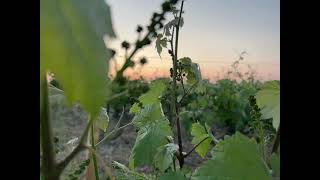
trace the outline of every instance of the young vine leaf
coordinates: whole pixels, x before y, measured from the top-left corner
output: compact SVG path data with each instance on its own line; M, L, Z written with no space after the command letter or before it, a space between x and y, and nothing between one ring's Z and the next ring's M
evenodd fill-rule
M186 57L179 59L179 63L180 61L182 66L183 67L182 72L187 74L187 83L189 84L193 84L199 82L201 79L201 73L199 65L197 63L193 63L190 58Z
M61 0L41 0L40 15L40 85L48 71L52 72L62 85L69 103L78 102L94 117L98 114L103 103L107 92L107 82L106 78L108 61L110 57L110 53L106 47L103 39L104 35L111 37L115 37L111 21L110 9L104 0L94 0L90 1L84 0L71 0L67 1Z
M160 80L156 80L158 81L154 81L150 84L150 88L148 92L140 96L138 99L142 104L142 106L147 106L145 105L156 103L160 104L160 100L159 98L161 94L162 94L166 87L166 86L164 82ZM130 110L131 113L135 113L139 112L141 108L139 107L139 103L134 103Z
M138 132L138 133L135 144L132 150L130 157L129 167L132 169L136 168L135 167L147 165L152 165L154 161L154 157L157 152L157 149L162 146L166 144L167 144L167 136L172 136L173 134L171 128L167 119L159 119L154 122L147 125L141 128Z
M266 119L273 118L273 127L277 130L280 123L280 81L275 80L273 81L269 81L264 84L261 90L257 92L256 97L257 104L261 110L262 118L262 119Z
M167 46L167 39L166 37L162 38L163 36L162 34L158 34L156 41L156 46L157 52L161 58L161 56L162 48L166 48Z
M158 148L157 154L155 156L154 161L155 167L159 169L162 173L163 172L170 167L170 166L173 162L173 160L175 153L177 153L179 148L177 144L172 143L168 143L170 144L167 144Z
M209 148L209 146L212 140L213 139L209 138L209 134L208 134L203 126L199 123L193 123L192 125L191 134L193 137L192 142L190 142L194 145L198 145L196 144L200 143L203 139L208 138L202 142L195 150L202 158L204 158Z
M134 126L139 130L134 147L133 147L129 162L130 169L133 169L138 166L148 165L152 165L154 161L154 157L157 152L158 148L168 143L167 136L172 136L173 133L168 120L164 115L161 107L160 98L159 98L165 89L165 84L161 81L155 81L151 83L149 91L139 97L139 103L135 103L129 111L135 114L133 121ZM143 107L142 109L139 105L140 102Z
M224 140L219 142L214 148L212 154L213 158L197 169L192 177L193 180L215 180L219 179L238 180L271 180L271 177L260 155L258 147L256 143L253 139L250 139L240 133L236 132L236 134L232 136L225 136Z
M95 120L97 127L106 133L108 127L109 121L109 117L105 108L101 108L99 115L97 116Z
M156 103L147 105L141 110L137 113L135 115L133 119L133 123L137 128L141 128L150 124L151 123L152 123L159 119L162 119L164 116L162 112L160 104Z

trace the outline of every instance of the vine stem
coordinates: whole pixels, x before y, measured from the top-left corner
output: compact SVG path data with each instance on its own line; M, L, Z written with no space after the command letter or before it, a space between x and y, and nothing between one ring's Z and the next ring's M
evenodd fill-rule
M48 90L48 86L46 74L43 77L41 90L42 90L42 100L41 104L42 104L40 116L40 132L41 138L40 138L42 150L42 165L41 169L44 177L47 180L58 180L59 178L59 173L57 173L54 148L52 134L52 129L50 119L50 107Z
M272 147L272 153L273 153L277 152L280 142L280 123L279 125L276 136L275 140Z
M183 9L184 1L182 1L181 4L180 12L179 16L178 23L176 26L175 37L175 49L173 61L173 76L172 91L173 99L172 97L173 110L175 110L174 116L176 121L177 131L178 138L179 154L178 158L179 162L180 168L182 168L184 164L183 148L182 144L181 129L179 115L179 107L177 103L177 96L175 90L176 90L177 82L177 71L178 47L179 33L179 29L181 17Z
M184 155L184 159L185 158L191 154L199 145L209 138L209 136L207 137L202 140L196 145L186 154Z
M181 103L188 94L189 96L189 94L193 88L197 85L197 82L193 84L184 94L181 98L179 102L177 103L181 104Z
M95 147L99 145L106 140L112 135L118 131L128 126L133 124L133 122L131 122L121 127L117 128L113 130L100 141L95 145Z
M93 162L95 175L95 179L98 180L99 180L99 175L98 166L97 162L96 155L95 153L91 153L92 155ZM95 145L94 130L94 124L92 124L91 127L91 143L93 151L95 151L96 150Z

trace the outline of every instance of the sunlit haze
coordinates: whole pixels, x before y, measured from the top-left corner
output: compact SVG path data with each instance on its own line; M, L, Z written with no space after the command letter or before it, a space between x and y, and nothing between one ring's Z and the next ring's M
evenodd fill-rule
M238 58L240 52L245 51L249 54L244 56L242 68L246 70L246 64L250 64L257 73L257 78L262 80L273 79L280 79L280 0L186 0L184 10L184 25L180 32L178 57L189 57L200 66L203 77L211 80L215 80L223 77L232 63ZM117 39L107 43L109 47L116 49L117 53L116 59L119 65L123 62L124 50L120 48L122 41L126 40L132 43L136 41L137 37L135 30L138 24L145 26L149 23L151 16L154 11L160 11L160 4L164 1L160 0L107 0L112 9L113 25L117 35ZM134 70L128 70L125 74L133 78L137 77L141 75L147 79L151 79L162 76L167 76L171 65L171 61L165 49L161 55L162 59L158 56L154 43L143 49L135 56L134 60L138 60L142 55L148 58L148 64L141 68L138 64ZM166 19L172 19L172 15L168 15ZM111 71L114 70L114 64L111 64Z

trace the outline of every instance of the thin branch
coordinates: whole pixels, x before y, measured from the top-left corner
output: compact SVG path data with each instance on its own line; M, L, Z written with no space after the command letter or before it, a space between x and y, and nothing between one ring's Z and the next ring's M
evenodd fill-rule
M96 154L94 153L92 153L92 158L94 167L95 177L96 180L99 180L99 173L97 161ZM95 145L94 130L94 124L92 124L91 127L91 143L92 149L96 150L95 146L94 143Z
M207 137L202 140L196 145L186 154L184 155L184 159L185 158L191 154L200 144L209 138L209 136Z
M109 176L110 180L115 180L115 179L112 175L112 173L110 169L107 165L103 160L99 154L97 153L96 153L95 149L92 148L92 147L85 145L84 148L88 149L91 154L94 154L102 165L104 168L105 166L105 172L108 178Z
M170 43L171 47L172 55L172 61L174 58L175 53L173 43L174 36L175 28L172 28L172 31Z
M183 81L183 77L181 75L181 70L180 73L180 77L181 83L183 90L184 94L186 94L186 92Z
M112 100L113 100L124 95L127 95L129 91L127 90L124 91L116 94L115 94L110 97L106 100L107 102L107 103L111 101Z
M90 128L93 123L94 119L92 118L90 118L85 129L85 130L82 135L79 143L73 151L63 160L59 163L58 162L57 168L60 175L65 168L71 161L76 155L85 149L85 143L84 143L89 132Z
M280 123L279 125L276 136L275 140L272 147L272 153L278 152L277 151L280 144Z
M41 87L42 93L42 103L41 101L42 106L40 116L40 132L41 136L40 141L41 139L42 159L42 168L43 174L46 179L53 179L58 178L57 174L52 171L55 171L55 157L53 141L52 134L52 129L50 119L50 113L48 85L46 75L43 76L42 89Z
M128 126L133 124L133 122L131 122L121 127L117 128L112 131L107 135L100 141L94 146L97 146L99 145L106 140L112 135L122 129L127 127Z
M181 103L186 96L189 95L189 94L193 88L197 85L198 82L197 82L193 84L181 98L179 102L177 103L181 104Z
M175 110L175 115L177 130L178 139L179 153L179 159L178 157L180 168L182 168L184 163L183 150L181 133L181 129L179 115L179 108L177 103L177 99L176 92L175 93L177 82L176 83L177 73L177 68L178 50L179 31L180 22L182 14L183 9L184 1L182 1L180 11L178 22L178 23L176 27L175 44L175 52L173 60L173 81L172 90L173 98L172 102L174 107L173 106L173 110Z
M119 127L120 123L122 120L124 115L125 109L124 105L123 108L123 109L121 114L117 123L114 127L117 128Z
M176 168L175 157L172 158L174 171L176 171Z

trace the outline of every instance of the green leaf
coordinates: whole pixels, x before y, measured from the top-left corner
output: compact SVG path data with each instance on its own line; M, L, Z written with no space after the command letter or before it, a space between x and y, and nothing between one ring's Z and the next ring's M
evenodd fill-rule
M203 139L207 138L207 139L202 142L195 150L202 158L204 158L209 148L209 146L212 140L210 140L212 139L207 137L210 137L209 136L204 127L199 123L193 123L192 126L191 135L194 136L191 143L194 145L196 145L202 141Z
M148 92L142 95L138 98L139 100L142 104L144 106L155 103L160 103L160 99L159 98L161 94L162 94L166 87L166 86L164 82L160 80L156 80L158 81L154 81L150 84L150 88ZM134 103L130 110L131 113L135 113L139 112L140 108L138 104L139 103Z
M199 65L197 63L193 63L190 58L186 57L179 59L183 67L183 73L186 73L187 75L187 83L189 84L193 84L199 82L201 79L201 73Z
M159 170L163 172L170 167L170 166L173 162L174 154L179 151L177 150L179 149L178 145L173 143L168 143L170 144L167 144L158 148L157 154L155 155L154 160L155 167L159 169Z
M138 132L138 133L135 144L132 151L129 162L131 170L132 169L136 167L146 165L152 165L154 159L154 155L156 154L159 147L164 145L167 144L167 136L172 136L172 132L171 128L167 119L160 119L153 122L151 123L146 126L142 127Z
M41 0L40 5L40 88L41 90L42 79L48 71L52 72L62 85L69 103L78 102L94 117L98 114L103 103L107 92L107 67L110 54L105 45L103 38L104 35L111 37L115 36L112 26L109 7L104 0L70 0L66 1L62 0Z
M167 38L162 38L163 36L162 34L158 34L156 41L156 48L159 55L161 57L160 55L162 51L163 46L165 49L167 46Z
M271 167L275 175L275 176L280 177L280 156L274 153L271 155Z
M177 24L178 20L178 18L176 18L170 21L166 24L164 26L164 34L167 36L171 36L171 31L170 33L171 28Z
M138 173L139 172L132 171L124 165L118 162L115 161L112 163L114 168L116 169L118 173L117 176L117 180L147 180L149 179L146 175Z
M253 180L271 180L271 176L270 176L266 167L260 155L258 147L256 143L253 139L250 139L240 133L236 132L236 134L232 136L225 136L225 139L217 144L213 150L213 158L197 169L192 177L193 180Z
M257 104L261 110L263 120L264 119L274 118L273 119L273 127L277 130L280 123L280 81L275 80L273 81L269 81L264 84L261 90L257 92L256 97Z
M151 123L156 121L157 120L164 118L164 114L162 112L160 105L161 104L154 104L146 105L143 109L138 112L133 119L133 123L136 127L141 128Z
M108 127L109 121L109 117L105 108L101 108L100 114L97 116L95 121L98 128L105 132L106 132Z
M184 175L181 171L171 172L173 171L166 173L160 177L160 180L187 180L187 177L186 179Z

